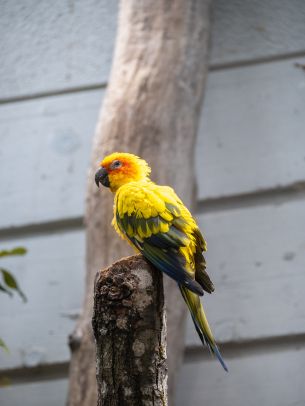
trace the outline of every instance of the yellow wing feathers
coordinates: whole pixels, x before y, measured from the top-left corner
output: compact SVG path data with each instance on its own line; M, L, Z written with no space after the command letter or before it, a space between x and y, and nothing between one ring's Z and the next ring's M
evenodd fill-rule
M180 218L184 221L179 225L177 221L176 227L185 234L184 239L184 245L180 248L191 261L190 255L195 252L195 248L196 240L192 232L198 228L190 213L185 207L172 188L165 186L158 186L151 182L134 182L120 188L117 193L115 199L113 224L118 228L118 218L123 219L125 215L130 216L135 216L139 221L134 221L133 227L130 223L128 232L129 236L134 236L139 239L147 238L154 234L168 232L175 219ZM202 237L202 248L206 250L206 244ZM140 222L144 219L146 222Z

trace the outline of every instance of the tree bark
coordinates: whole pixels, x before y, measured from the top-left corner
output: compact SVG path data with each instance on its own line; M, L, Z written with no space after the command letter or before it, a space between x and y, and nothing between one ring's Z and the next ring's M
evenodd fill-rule
M106 154L116 151L129 152L139 155L148 161L152 168L152 179L158 183L171 185L189 208L193 206L195 195L194 166L194 149L207 69L210 14L210 0L121 0L118 29L113 65L108 88L94 138L91 164L88 181L86 208L87 264L85 297L82 315L70 340L72 351L72 357L70 369L69 406L91 406L96 403L95 364L95 355L90 325L93 303L93 281L97 270L108 266L115 260L130 253L129 245L116 237L111 225L113 198L108 190L97 189L93 179L99 162ZM186 307L174 282L165 277L165 294L167 310L168 330L169 404L174 405L173 396L175 382L183 356Z
M166 329L162 274L147 263L141 255L124 258L98 273L95 281L94 300L93 329L96 341L97 354L96 358L97 368L98 406L167 406L167 379L166 356Z

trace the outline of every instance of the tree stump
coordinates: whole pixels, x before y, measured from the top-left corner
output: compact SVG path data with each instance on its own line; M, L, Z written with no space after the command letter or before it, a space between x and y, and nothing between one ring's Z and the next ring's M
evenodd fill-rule
M135 255L118 261L108 268L100 271L96 277L94 291L94 312L92 321L96 344L96 355L98 394L98 406L135 406L139 405L152 406L167 406L167 376L166 353L166 328L162 274L150 265L146 261L141 255Z

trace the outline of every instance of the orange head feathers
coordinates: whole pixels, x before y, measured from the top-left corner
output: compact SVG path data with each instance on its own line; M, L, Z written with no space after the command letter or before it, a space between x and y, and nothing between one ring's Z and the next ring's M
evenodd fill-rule
M101 184L107 187L110 187L111 191L115 192L120 186L130 182L144 180L149 177L151 170L146 161L133 154L127 153L115 152L105 157L100 164L101 168L96 172L95 179L97 185Z

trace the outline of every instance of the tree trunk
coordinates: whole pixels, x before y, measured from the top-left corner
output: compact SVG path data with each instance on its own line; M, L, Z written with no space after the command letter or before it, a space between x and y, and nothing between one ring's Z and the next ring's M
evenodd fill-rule
M92 323L96 342L97 354L96 358L97 370L98 406L167 406L167 383L166 350L165 342L166 336L166 329L162 274L147 263L141 255L124 258L98 273L95 283L94 296L94 311Z
M88 181L86 208L87 246L87 260L86 289L82 315L70 340L72 351L72 357L70 369L69 406L91 406L96 404L95 354L90 323L93 305L93 281L97 270L108 266L115 260L131 253L129 246L118 238L111 226L113 198L109 190L98 189L94 182L94 175L98 167L98 163L106 154L116 151L129 152L139 155L148 161L152 168L152 179L158 183L172 185L188 207L192 208L195 196L194 167L194 149L205 80L207 71L209 28L210 0L121 0L118 31L112 70L109 85L94 137L92 158ZM173 405L174 385L183 356L186 307L174 282L165 277L165 293L167 310L168 330L169 404Z

